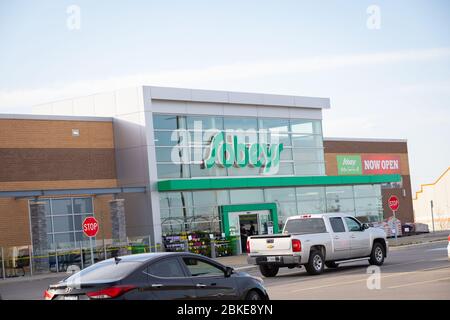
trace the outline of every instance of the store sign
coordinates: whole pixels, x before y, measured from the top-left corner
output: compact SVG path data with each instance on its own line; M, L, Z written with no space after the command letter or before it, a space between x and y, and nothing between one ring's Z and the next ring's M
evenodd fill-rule
M368 175L391 174L400 174L400 157L395 155L375 154L367 154L365 155L338 155L337 158L338 175Z
M338 155L337 158L338 175L361 175L362 173L361 155Z
M262 173L268 175L277 173L279 168L280 160L280 154L283 149L283 144L281 143L272 144L252 143L243 143L239 141L238 136L227 134L224 132L219 132L213 136L208 150L205 159L203 160L205 168L211 168L215 166L224 167L228 168L232 166L242 168L247 166L259 168L262 168Z
M400 157L393 155L380 155L376 154L374 155L363 155L362 158L363 170L363 174L369 175L384 174L397 174L401 173L400 170Z

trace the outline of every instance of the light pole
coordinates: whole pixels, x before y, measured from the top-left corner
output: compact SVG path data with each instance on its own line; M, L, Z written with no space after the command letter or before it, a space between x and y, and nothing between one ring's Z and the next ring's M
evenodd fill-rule
M433 208L433 200L431 200L430 202L431 210L432 224L433 234L435 231L434 219Z

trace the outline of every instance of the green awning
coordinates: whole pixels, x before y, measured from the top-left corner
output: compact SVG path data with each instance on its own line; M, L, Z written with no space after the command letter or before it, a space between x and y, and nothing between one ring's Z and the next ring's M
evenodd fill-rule
M347 176L275 176L235 177L194 178L190 179L182 179L160 180L157 184L158 191L162 192L177 191L206 190L216 189L233 189L256 188L300 187L301 186L322 186L345 185L368 184L377 184L401 181L401 175L396 174L390 175L369 175Z

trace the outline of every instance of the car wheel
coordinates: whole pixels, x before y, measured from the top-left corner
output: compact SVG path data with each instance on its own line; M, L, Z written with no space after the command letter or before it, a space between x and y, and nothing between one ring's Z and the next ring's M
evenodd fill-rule
M321 274L324 268L324 258L322 252L318 250L315 250L310 253L309 261L305 266L307 272L312 275L316 275Z
M332 261L328 262L325 262L325 266L328 268L337 268L339 266L336 262Z
M264 265L260 265L259 267L261 274L265 277L275 277L277 274L279 270L279 268L278 266Z
M377 242L373 244L373 246L372 251L370 257L369 262L371 265L375 265L379 266L383 264L384 263L385 251L385 250L382 244L378 242Z
M246 296L245 300L263 300L262 296L255 290L251 290L251 292L250 290Z

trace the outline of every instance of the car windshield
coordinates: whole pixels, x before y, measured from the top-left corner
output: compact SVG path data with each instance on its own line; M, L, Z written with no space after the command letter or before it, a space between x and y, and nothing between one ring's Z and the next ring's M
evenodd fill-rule
M287 222L283 233L298 234L302 234L323 233L327 233L326 228L324 222L322 218L310 218L306 219L292 219Z
M110 282L119 280L123 278L133 272L137 268L143 264L139 262L119 261L117 264L114 259L100 262L86 268L77 273L70 276L65 281L70 283L73 282L89 283L96 282Z

